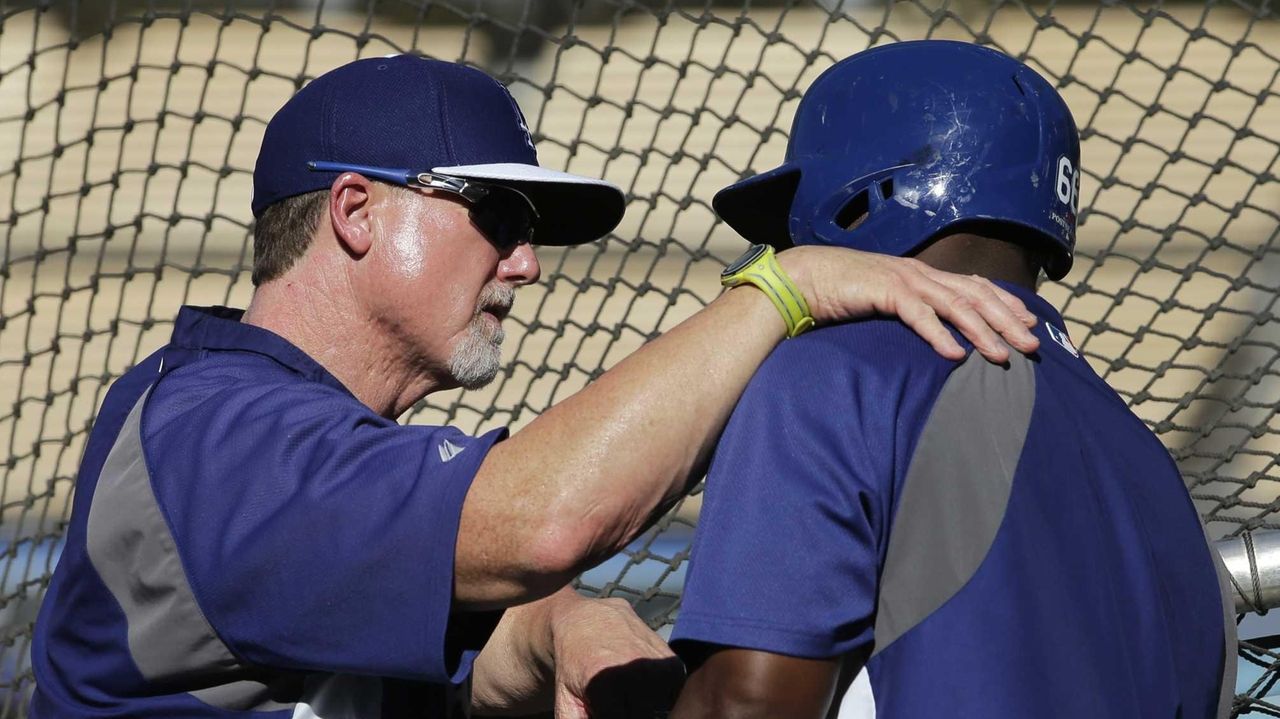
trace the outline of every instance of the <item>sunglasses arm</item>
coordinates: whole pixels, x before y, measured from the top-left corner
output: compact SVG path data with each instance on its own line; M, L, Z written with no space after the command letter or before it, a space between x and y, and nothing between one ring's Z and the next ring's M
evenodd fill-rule
M356 172L370 178L405 186L417 184L417 173L407 169L400 169L384 168L354 164L323 161L311 161L307 163L309 170L324 172Z

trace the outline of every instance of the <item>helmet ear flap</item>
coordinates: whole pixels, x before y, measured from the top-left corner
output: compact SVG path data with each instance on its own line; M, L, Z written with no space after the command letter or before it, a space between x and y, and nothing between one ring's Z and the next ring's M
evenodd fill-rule
M799 166L788 163L769 171L740 181L718 192L711 201L716 214L747 240L769 244L780 250L792 246L796 219L793 210L794 200L803 175Z

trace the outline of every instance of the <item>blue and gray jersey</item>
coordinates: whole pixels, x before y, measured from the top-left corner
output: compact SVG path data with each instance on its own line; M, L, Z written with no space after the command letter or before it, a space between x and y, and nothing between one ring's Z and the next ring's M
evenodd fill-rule
M275 334L238 322L238 310L183 308L170 343L115 382L97 418L80 470L66 544L36 625L32 655L37 684L30 715L38 719L73 717L299 717L352 718L462 715L470 698L466 690L471 662L498 617L495 613L451 614L454 547L463 499L484 456L503 431L472 438L452 428L401 426L372 412L314 360Z
M898 321L877 320L827 328L783 343L757 373L733 414L712 462L674 644L694 641L813 658L849 657L866 668L843 681L831 716L900 719L926 717L1207 718L1229 705L1235 636L1215 563L1192 502L1166 449L1072 347L1059 313L1030 291L1010 286L1037 315L1041 350L1031 358L1015 355L1005 368L972 353L960 364L942 359Z

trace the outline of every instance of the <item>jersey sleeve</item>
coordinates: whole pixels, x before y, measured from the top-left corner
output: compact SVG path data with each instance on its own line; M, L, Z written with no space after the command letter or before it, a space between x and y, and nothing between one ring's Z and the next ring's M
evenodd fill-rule
M868 366L848 349L848 338L876 341L877 333L832 327L783 343L758 370L732 414L711 462L681 607L671 641L679 652L690 642L702 642L810 658L836 657L869 644L873 638L878 570L887 541L890 499L897 463L903 455L901 412L912 409L911 384L900 381L902 371ZM894 331L889 339L919 343Z
M219 638L242 662L281 669L353 673L444 683L461 681L497 619L496 613L451 615L455 546L462 504L475 473L492 445L506 435L503 429L475 438L449 427L401 426L374 413L338 391L311 383L285 383L211 394L176 377L159 383L143 415L143 437L154 488L197 602Z

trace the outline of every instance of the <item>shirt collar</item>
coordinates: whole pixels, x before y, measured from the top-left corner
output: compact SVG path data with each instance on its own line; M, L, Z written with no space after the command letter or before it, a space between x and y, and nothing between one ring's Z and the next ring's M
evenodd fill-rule
M209 307L184 306L179 310L170 342L171 346L192 350L237 351L257 353L269 357L308 380L328 385L347 393L352 394L342 383L302 350L270 330L241 322L244 310L219 306Z

